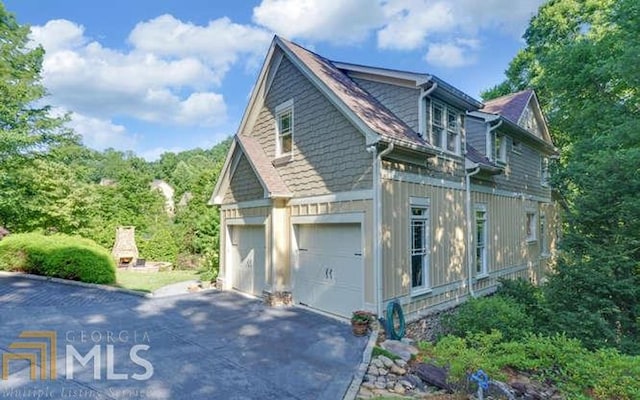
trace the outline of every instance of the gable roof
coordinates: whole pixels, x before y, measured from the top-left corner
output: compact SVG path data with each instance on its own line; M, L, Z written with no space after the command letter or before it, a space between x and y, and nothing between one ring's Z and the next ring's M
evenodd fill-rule
M519 121L530 100L533 95L533 90L527 89L522 91L499 97L485 102L485 106L481 111L488 113L498 114L508 119L514 123L518 124Z
M385 141L434 149L433 147L403 121L391 112L376 99L358 85L343 72L335 66L333 62L292 42L276 36L274 41L282 46L287 53L294 56L300 63L302 67L307 69L313 76L351 112L373 133L378 135Z
M229 186L235 170L234 164L234 160L239 159L240 155L236 150L245 155L262 186L265 192L265 198L290 198L292 195L287 186L280 176L278 172L266 155L258 142L251 137L240 135L236 135L229 150L224 164L212 195L208 203L211 205L217 205L222 204L223 198Z

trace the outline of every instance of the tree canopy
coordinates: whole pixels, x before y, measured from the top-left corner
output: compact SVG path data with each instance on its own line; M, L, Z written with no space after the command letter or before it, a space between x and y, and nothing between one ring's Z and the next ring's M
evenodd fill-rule
M560 261L557 274L551 278L549 287L552 303L573 335L589 341L592 346L611 345L628 348L640 338L640 143L640 76L637 69L640 64L640 3L635 0L552 0L542 6L525 33L526 47L518 53L507 69L505 81L485 92L482 97L491 98L528 87L537 90L556 143L562 151L554 181L555 187L568 206L563 244L564 257Z

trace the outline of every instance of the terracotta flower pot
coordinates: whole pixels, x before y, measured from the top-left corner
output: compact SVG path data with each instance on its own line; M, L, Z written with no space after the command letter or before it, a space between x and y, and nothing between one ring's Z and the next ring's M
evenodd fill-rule
M355 336L364 336L368 333L369 323L367 322L352 321L352 331Z

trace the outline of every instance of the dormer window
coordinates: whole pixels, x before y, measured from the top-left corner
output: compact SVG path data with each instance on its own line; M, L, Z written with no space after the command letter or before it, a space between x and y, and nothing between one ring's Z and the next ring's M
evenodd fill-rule
M460 141L462 121L462 114L457 110L442 103L435 101L431 101L431 107L430 140L432 145L445 151L456 154L460 154Z
M288 156L292 154L294 131L294 118L293 99L288 101L277 106L275 111L276 117L276 157Z

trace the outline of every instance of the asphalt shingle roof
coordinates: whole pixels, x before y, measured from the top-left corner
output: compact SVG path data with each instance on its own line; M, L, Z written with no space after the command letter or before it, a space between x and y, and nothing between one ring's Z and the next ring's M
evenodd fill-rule
M488 113L498 114L516 124L517 124L528 103L533 93L531 89L521 91L511 94L490 100L485 102L485 107L480 111Z
M292 42L279 38L280 42L285 46L330 90L372 130L384 138L407 143L408 144L431 148L432 146L425 141L422 137L367 92L359 86L329 60L302 47Z
M258 142L252 137L242 135L238 135L237 139L243 151L253 166L254 170L266 187L269 198L278 197L291 197L292 195L287 186L280 176L278 172L269 159Z

